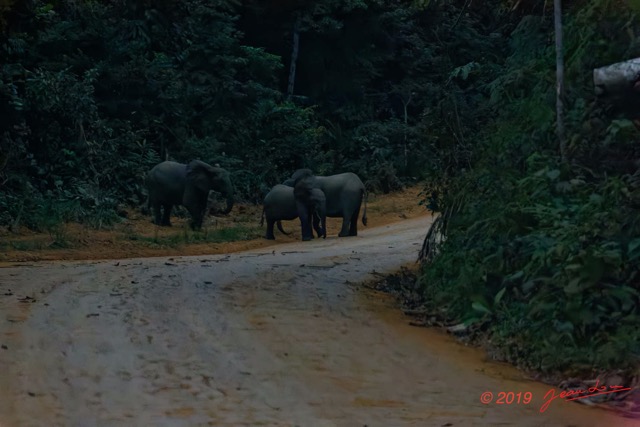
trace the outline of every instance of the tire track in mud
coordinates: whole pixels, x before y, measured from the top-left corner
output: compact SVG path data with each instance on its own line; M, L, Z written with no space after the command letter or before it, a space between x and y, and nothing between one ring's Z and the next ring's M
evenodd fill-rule
M369 295L346 283L371 279L373 271L384 272L414 260L430 219L424 217L364 231L357 238L320 240L277 246L256 251L218 256L158 258L82 263L44 263L31 267L0 269L0 292L10 287L12 295L0 295L0 343L8 347L0 352L0 364L7 367L0 379L0 426L122 426L264 425L279 426L524 425L602 425L624 421L596 411L560 402L541 415L537 407L482 405L478 399L484 390L536 391L540 399L548 387L532 382L514 381L480 371L488 367L459 356L472 351L431 330L411 328L387 300ZM33 300L20 302L27 295Z

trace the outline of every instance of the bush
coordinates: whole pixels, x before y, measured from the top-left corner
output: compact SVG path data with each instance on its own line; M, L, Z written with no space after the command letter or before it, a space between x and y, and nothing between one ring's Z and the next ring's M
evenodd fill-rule
M456 154L463 142L456 143L454 148L437 152L444 173L429 180L429 189L444 189L431 201L439 204L446 238L424 269L420 282L429 306L444 311L450 320L485 326L493 344L501 348L506 359L543 372L569 371L574 374L589 374L594 369L620 368L633 372L640 354L639 316L640 288L636 273L640 270L640 223L637 212L640 200L638 164L624 160L638 158L637 142L640 134L630 121L615 116L593 100L592 67L639 53L636 45L617 39L616 22L626 22L637 30L640 24L630 11L615 2L601 0L565 16L567 98L565 102L571 161L560 162L554 130L553 46L546 43L552 25L538 17L524 17L511 35L511 44L497 78L479 83L491 89L489 99L496 115L479 131L470 169L463 170Z

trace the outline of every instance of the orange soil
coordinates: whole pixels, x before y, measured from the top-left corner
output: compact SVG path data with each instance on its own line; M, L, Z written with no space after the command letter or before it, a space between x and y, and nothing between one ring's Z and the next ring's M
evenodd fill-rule
M260 229L261 206L237 204L228 217L208 217L203 228L204 232L242 225L248 229L249 239L222 243L200 242L187 242L184 237L195 234L188 229L188 218L172 217L173 228L158 227L151 223L151 217L134 210L128 211L128 218L108 229L95 230L74 222L62 225L58 235L64 243L64 248L56 243L56 238L48 233L37 233L24 228L15 234L4 228L0 230L0 264L46 260L82 260L115 259L139 257L201 255L237 252L300 240L299 220L283 221L283 229L291 233L288 237L275 230L276 241L270 241L262 238L266 229L266 224ZM374 227L426 214L427 210L419 204L421 187L417 185L400 192L386 195L370 194L367 209L368 227ZM328 236L337 235L341 225L341 218L327 218ZM177 242L169 245L161 243L171 237L176 238ZM161 244L149 241L155 237L160 238ZM358 227L361 231L367 228L359 221Z

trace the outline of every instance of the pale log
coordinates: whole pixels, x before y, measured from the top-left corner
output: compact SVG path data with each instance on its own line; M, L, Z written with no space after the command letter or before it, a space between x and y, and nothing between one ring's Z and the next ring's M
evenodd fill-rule
M598 68L593 70L593 77L595 89L595 94L600 97L617 99L629 96L634 89L634 85L638 80L640 76L640 58L637 58L621 62Z

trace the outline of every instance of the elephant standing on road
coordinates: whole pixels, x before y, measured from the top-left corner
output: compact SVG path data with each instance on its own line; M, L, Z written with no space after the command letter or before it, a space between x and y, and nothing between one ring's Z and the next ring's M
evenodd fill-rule
M300 219L301 227L302 241L308 241L314 238L310 222L314 221L314 227L316 227L314 213L317 209L319 199L322 204L322 215L324 234L326 239L326 198L323 191L316 187L312 176L308 175L296 180L293 190L293 194L296 208Z
M233 199L234 191L228 171L222 168L213 166L198 160L193 160L187 164L170 161L166 161L157 165L149 171L146 182L148 190L148 207L153 209L154 223L163 226L171 226L170 219L171 210L174 205L183 205L189 212L191 216L191 228L196 230L201 228L208 201L208 195L211 190L221 193L226 199L227 208L221 213L228 214L233 207ZM161 216L161 205L165 210Z
M284 234L288 234L282 229L281 220L292 220L299 217L298 209L294 195L294 188L282 184L278 184L272 188L270 192L265 196L261 224L263 226L265 217L267 221L267 229L265 238L271 240L275 240L274 231L274 224L277 224L278 229ZM326 237L326 202L324 193L318 189L311 189L309 193L304 195L306 206L305 211L307 215L313 217L313 226L319 237Z
M357 236L357 222L362 202L364 201L364 209L362 217L362 224L367 226L366 207L366 192L364 184L356 174L350 172L327 176L315 176L310 169L299 169L287 180L282 184L293 187L304 181L305 185L322 190L326 198L326 217L343 217L342 227L338 237ZM310 234L311 230L310 224L301 217L303 236ZM296 202L304 204L306 201L296 195Z

